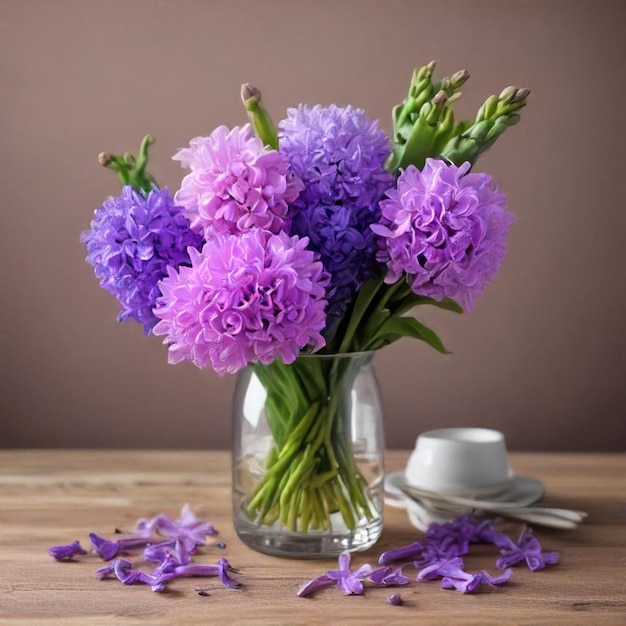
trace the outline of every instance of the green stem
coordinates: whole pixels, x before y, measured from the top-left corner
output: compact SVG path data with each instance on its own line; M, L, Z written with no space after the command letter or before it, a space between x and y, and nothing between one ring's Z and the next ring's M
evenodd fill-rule
M352 453L349 426L351 407L351 381L356 374L354 362L337 357L300 357L294 364L287 366L281 363L257 369L259 377L267 392L266 409L274 440L265 463L266 471L250 492L246 507L248 516L261 524L271 524L278 521L291 532L304 532L331 527L331 514L339 512L347 529L356 529L357 521L364 516L371 518L371 504L367 495L367 484L359 472Z

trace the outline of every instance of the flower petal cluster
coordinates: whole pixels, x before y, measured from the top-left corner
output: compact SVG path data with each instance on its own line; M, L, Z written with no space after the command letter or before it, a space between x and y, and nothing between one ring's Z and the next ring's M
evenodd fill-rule
M517 542L505 534L496 530L493 519L469 515L463 515L449 522L440 524L434 523L429 526L422 543L416 542L386 551L379 557L379 564L383 565L413 561L413 565L419 570L416 580L430 580L441 579L443 589L455 589L464 593L472 592L482 585L498 586L508 581L513 574L511 567L525 561L531 571L544 568L546 564L554 564L558 562L559 552L545 552L530 528L524 528ZM502 574L493 576L486 571L471 573L465 571L461 556L469 552L469 546L473 543L491 544L499 548L501 557L496 560L496 567L503 570Z
M169 362L174 364L188 359L201 368L211 365L218 374L235 373L251 362L271 363L278 356L286 363L292 363L302 348L310 345L316 350L325 344L320 332L325 327L325 288L328 282L321 263L314 258L314 253L306 248L308 239L288 236L282 231L276 235L255 228L238 235L217 236L206 243L201 252L191 251L191 267L181 267L179 271L169 269L169 276L160 282L161 295L154 313L162 320L154 327L154 335L165 335L164 343L169 344Z
M94 533L89 535L96 554L109 563L95 572L98 579L116 578L125 585L143 584L148 586L155 592L159 593L165 591L169 582L177 578L195 576L217 576L222 584L226 587L234 589L242 586L229 574L236 571L225 558L219 559L217 563L193 563L191 555L197 553L200 547L206 545L206 535L213 535L217 534L212 524L202 521L195 516L188 505L184 505L179 520L173 521L163 513L149 519L143 518L137 522L136 534L116 540L109 540ZM49 549L49 554L58 560L69 559L77 555L88 555L76 541L66 546L54 546ZM155 566L149 572L136 566L129 560L120 556L133 553L143 548L143 560ZM225 548L225 543L218 543L216 547Z
M318 253L331 278L329 293L329 315L341 314L352 294L372 275L375 266L376 240L369 226L379 220L378 202L393 182L393 177L383 166L390 152L389 141L376 122L369 122L364 111L350 107L301 106L288 110L288 117L279 124L280 152L287 156L292 169L306 187L290 207L288 229L290 233L311 238L309 247Z
M102 287L110 292L120 303L119 321L133 319L143 324L147 335L158 320L151 311L159 294L157 282L166 276L167 269L189 263L188 247L196 248L202 246L202 239L190 229L189 221L181 214L182 209L174 203L167 189L154 189L145 196L129 186L124 186L120 196L108 198L101 207L96 210L90 229L81 235L81 241L86 245L88 262L93 266Z
M253 136L252 127L247 125L230 130L225 126L218 126L209 137L197 137L191 140L189 147L179 151L173 158L192 171L183 179L180 190L175 195L176 202L184 206L184 214L191 222L192 228L208 239L215 233L232 234L256 227L277 233L283 228L288 204L296 198L303 187L302 182L290 171L287 159L276 151L265 149L261 140Z
M515 217L505 209L505 196L498 192L488 174L468 173L471 164L465 163L459 167L436 159L427 159L422 172L414 166L407 167L397 180L397 186L387 192L387 198L380 203L382 214L380 223L372 226L373 231L381 237L381 248L377 258L387 265L386 283L394 283L406 274L415 293L439 300L448 297L457 300L466 311L472 310L475 297L480 294L499 269L506 252L506 234Z

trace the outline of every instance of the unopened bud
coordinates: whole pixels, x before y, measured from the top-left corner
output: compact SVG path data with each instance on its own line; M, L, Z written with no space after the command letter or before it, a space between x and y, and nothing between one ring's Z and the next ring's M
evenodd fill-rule
M512 126L517 124L521 120L521 116L518 114L512 114L508 116L506 122L507 126Z
M456 89L463 85L470 77L468 70L464 69L454 73L450 78L450 82L452 86Z
M513 86L507 86L501 93L499 97L499 99L503 101L508 102L516 95L517 91L517 89Z
M241 99L258 138L267 146L275 150L278 150L278 137L276 129L269 114L261 102L261 91L249 83L245 83L241 85Z
M445 104L448 99L448 95L442 90L441 90L437 92L437 94L433 97L432 102L432 104L436 106Z
M99 164L105 167L106 167L110 164L112 160L112 156L110 153L106 152L101 152L98 156L98 160Z
M245 83L241 85L241 89L240 93L242 102L243 102L245 106L247 102L253 99L254 103L259 103L262 96L260 90L249 83Z
M512 99L511 98L511 103L521 102L525 100L529 95L530 94L530 90L526 88L521 88L516 91L516 92Z

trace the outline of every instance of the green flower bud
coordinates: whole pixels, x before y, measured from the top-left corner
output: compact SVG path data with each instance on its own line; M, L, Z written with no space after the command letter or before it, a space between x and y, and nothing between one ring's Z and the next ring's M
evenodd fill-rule
M453 88L456 89L460 88L470 77L468 70L464 69L453 74L450 79L450 83Z
M278 135L272 119L266 109L262 106L261 101L262 98L260 90L248 83L241 85L241 98L248 115L258 137L262 140L264 144L276 150L278 149Z
M129 185L138 191L149 192L156 183L155 179L147 172L149 146L156 141L150 135L146 135L142 141L137 158L129 152L122 155L112 154L108 152L103 152L98 155L98 161L101 165L118 173L119 179L123 185Z
M517 92L516 88L512 86L509 86L504 89L501 93L499 97L499 99L505 102L510 102Z
M521 88L516 91L516 93L511 100L511 104L512 103L522 102L526 100L530 93L530 90L526 88Z

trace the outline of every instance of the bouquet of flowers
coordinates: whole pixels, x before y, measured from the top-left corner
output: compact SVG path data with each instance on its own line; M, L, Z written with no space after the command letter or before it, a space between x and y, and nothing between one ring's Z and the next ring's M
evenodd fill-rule
M505 256L507 231L513 219L490 175L472 171L477 159L508 127L518 123L529 90L510 87L486 100L472 121L455 121L452 107L469 75L465 70L436 82L434 61L414 72L406 99L393 108L393 130L390 138L360 108L315 105L292 108L275 127L256 87L242 85L242 98L250 122L230 129L220 125L208 137L196 137L174 156L188 172L174 195L159 186L147 170L150 135L144 139L137 156L102 153L99 162L118 173L123 185L122 193L103 202L82 240L99 281L120 303L119 321L136 319L148 333L164 337L170 363L190 361L200 368L211 366L219 375L232 374L251 366L266 391L265 409L273 440L262 475L246 500L246 514L258 524L279 524L301 533L327 528L329 516L339 511L347 529L373 514L367 488L340 433L343 405L332 401L334 388L350 373L333 355L375 351L407 335L427 343L440 352L446 351L437 335L408 313L421 304L458 312L471 310L475 300L498 270ZM325 359L306 358L313 353L330 356Z

